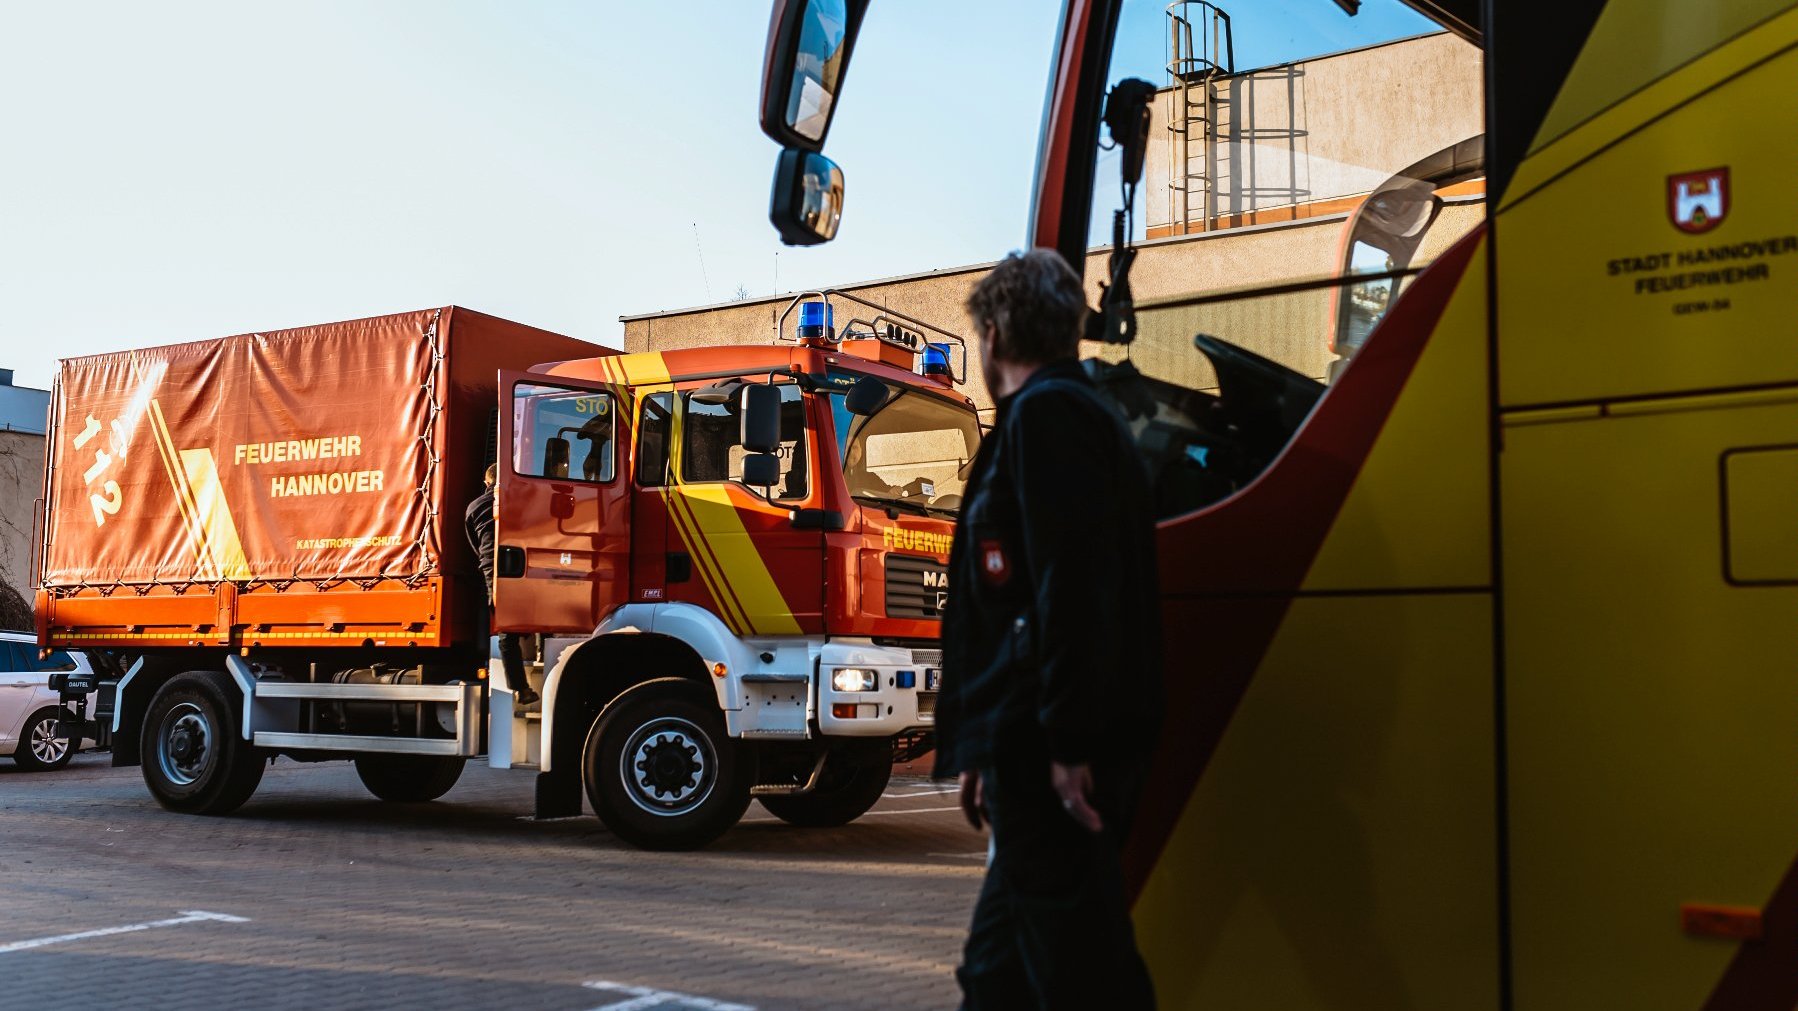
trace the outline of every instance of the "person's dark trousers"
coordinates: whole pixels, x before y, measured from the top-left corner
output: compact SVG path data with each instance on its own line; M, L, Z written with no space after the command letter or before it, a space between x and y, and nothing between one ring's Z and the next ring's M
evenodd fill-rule
M986 810L993 841L993 858L975 909L962 965L957 971L966 1011L1001 1009L1153 1009L1154 996L1148 972L1136 948L1121 869L1120 847L1134 802L1133 775L1094 771L1101 792L1096 804L1107 831L1096 836L1078 825L1064 810L1051 785L1047 759L982 769Z
M509 688L516 693L521 688L530 688L525 670L520 636L503 632L498 638L499 655ZM493 596L489 587L489 594L483 602L485 606L480 618L479 627L492 634L493 620Z

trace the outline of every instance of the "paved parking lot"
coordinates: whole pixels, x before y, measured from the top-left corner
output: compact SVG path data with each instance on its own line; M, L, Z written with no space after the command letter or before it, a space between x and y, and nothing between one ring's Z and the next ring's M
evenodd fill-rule
M952 796L924 779L898 776L874 812L842 829L792 829L752 805L746 822L701 853L661 854L633 851L591 818L531 822L529 776L470 765L458 787L435 804L390 805L369 798L348 763L302 765L280 760L245 809L225 819L170 815L148 798L137 769L113 769L108 755L90 753L58 773L26 774L0 760L0 1008L80 1007L457 1008L629 1009L942 1008L957 1003L952 971L983 867L984 839L961 823Z

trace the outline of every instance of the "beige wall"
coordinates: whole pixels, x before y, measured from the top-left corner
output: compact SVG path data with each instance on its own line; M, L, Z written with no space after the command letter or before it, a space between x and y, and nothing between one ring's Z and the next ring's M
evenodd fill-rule
M1144 243L1132 272L1132 286L1138 301L1330 274L1345 216L1339 215L1282 225L1229 230ZM632 352L727 344L765 343L774 340L774 323L792 295L625 320L625 351ZM963 303L991 264L842 287L876 304L887 305L973 340ZM1269 325L1256 331L1267 339L1255 342L1254 349L1311 375L1321 376L1328 361L1326 329L1320 319L1301 325ZM1175 328L1206 315L1142 312L1142 329L1136 352L1140 368L1167 378L1183 373L1173 362L1182 356ZM1089 300L1097 305L1100 280L1106 276L1107 249L1088 255L1086 276ZM986 411L992 404L973 362L965 391ZM1151 354L1168 358L1166 368L1149 368ZM849 318L849 304L835 309L839 323ZM1227 338L1230 328L1219 326L1213 331ZM1184 334L1188 354L1193 330Z
M41 435L9 430L0 430L0 577L30 601L33 578L29 570L31 551L30 541L34 520L35 504L41 490L44 461L44 439Z
M1208 166L1215 193L1212 214L1240 214L1367 193L1385 178L1433 152L1483 132L1483 80L1480 50L1448 33L1440 33L1213 80L1215 141L1208 160L1197 132L1188 143L1189 169L1197 175ZM1175 109L1175 92L1165 89L1151 106L1150 146L1145 162L1143 215L1150 230L1170 222L1170 177L1180 172L1170 122ZM1205 213L1195 195L1191 220L1197 223Z
M1139 336L1127 353L1146 374L1203 390L1216 382L1191 344L1194 334L1205 331L1285 364L1308 377L1322 378L1333 356L1329 350L1332 310L1330 290L1259 298L1207 306L1162 310L1152 308L1156 299L1328 276L1334 272L1346 216L1339 214L1277 225L1232 229L1143 243L1132 273L1132 287L1139 305ZM774 323L792 295L625 319L625 351L634 352L714 345L767 343L774 340ZM991 265L981 265L842 287L860 297L895 309L973 339L963 305L970 291ZM1482 206L1474 201L1447 208L1420 252L1429 259L1479 221ZM1109 251L1097 250L1088 255L1086 273L1089 301L1096 305ZM965 390L985 412L992 406L975 361ZM1083 353L1115 360L1125 355L1125 348L1090 346ZM851 306L845 303L835 309L839 323L849 319Z

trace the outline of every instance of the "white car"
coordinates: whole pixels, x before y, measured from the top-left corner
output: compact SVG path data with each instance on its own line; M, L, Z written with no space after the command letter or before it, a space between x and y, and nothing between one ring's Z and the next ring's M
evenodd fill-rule
M48 686L50 674L69 671L91 672L90 660L78 651L54 650L40 661L37 640L29 634L0 631L0 755L10 754L18 765L29 770L48 770L65 766L77 750L69 740L57 738L52 731L60 713L59 693Z

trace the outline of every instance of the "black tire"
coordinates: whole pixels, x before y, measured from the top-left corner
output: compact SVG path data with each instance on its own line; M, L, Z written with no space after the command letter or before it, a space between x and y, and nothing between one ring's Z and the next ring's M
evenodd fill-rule
M52 734L60 710L48 707L31 715L22 728L13 757L16 764L23 769L31 771L47 771L62 768L70 762L76 750L76 741L55 738Z
M616 699L596 721L587 738L583 756L583 775L588 799L601 821L616 835L637 847L653 850L695 849L715 840L740 820L749 803L749 777L738 742L731 740L710 687L674 677L643 683Z
M445 794L455 785L463 771L467 759L460 757L375 754L358 756L354 762L358 776L371 794L380 799L395 802L426 802L436 800Z
M798 827L836 827L850 823L869 811L879 800L890 780L893 765L891 743L882 738L877 747L843 748L829 755L817 786L810 793L791 795L772 795L759 798L764 808L781 820Z
M255 791L266 767L266 754L241 738L237 690L228 677L220 672L188 672L172 678L157 691L146 710L140 738L143 777L151 793L162 807L182 813L220 815L238 809Z

